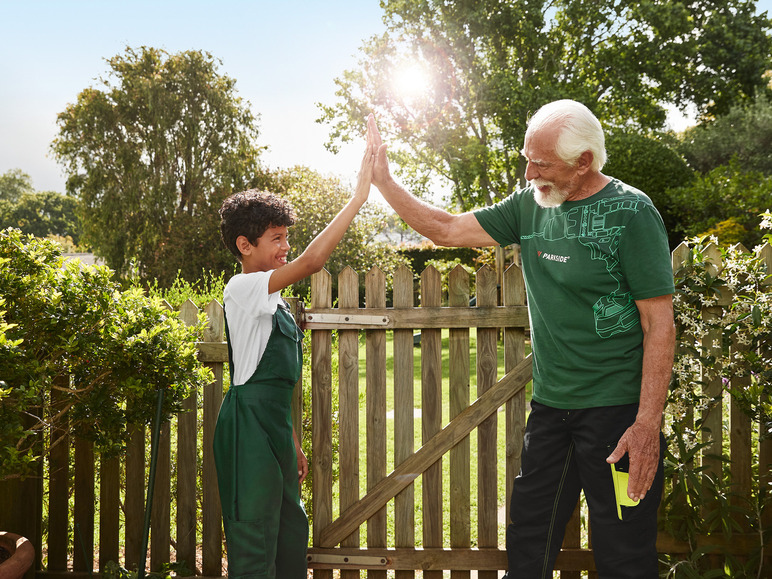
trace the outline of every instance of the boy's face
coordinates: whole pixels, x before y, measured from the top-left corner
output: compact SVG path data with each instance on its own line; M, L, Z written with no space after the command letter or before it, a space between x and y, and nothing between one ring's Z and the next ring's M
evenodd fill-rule
M290 248L288 241L288 230L286 226L270 226L258 239L256 245L251 245L244 235L237 238L237 245L242 255L242 272L248 273L273 270L286 265Z

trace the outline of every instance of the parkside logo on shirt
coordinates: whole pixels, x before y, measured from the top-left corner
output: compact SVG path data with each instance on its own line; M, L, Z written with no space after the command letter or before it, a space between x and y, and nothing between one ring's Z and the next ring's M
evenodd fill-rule
M561 263L567 263L571 256L563 256L554 254L546 253L540 250L537 250L538 255L540 258Z

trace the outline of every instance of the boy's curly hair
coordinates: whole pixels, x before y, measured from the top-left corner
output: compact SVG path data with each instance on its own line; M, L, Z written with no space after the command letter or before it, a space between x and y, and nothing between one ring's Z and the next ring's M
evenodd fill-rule
M222 239L226 247L240 262L242 256L236 245L236 241L239 236L245 236L251 244L256 245L259 237L271 226L290 226L295 223L296 217L294 210L289 202L269 192L250 189L229 196L223 202L219 212L221 219L220 227Z

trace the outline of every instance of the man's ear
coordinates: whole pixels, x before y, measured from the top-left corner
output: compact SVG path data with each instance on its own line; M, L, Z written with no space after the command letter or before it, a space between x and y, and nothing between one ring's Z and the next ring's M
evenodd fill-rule
M246 236L237 236L236 242L236 246L239 251L242 255L246 255L250 253L255 246L250 243Z
M576 169L580 174L584 174L590 169L592 165L594 160L594 156L592 152L588 150L584 152L579 156L574 165Z

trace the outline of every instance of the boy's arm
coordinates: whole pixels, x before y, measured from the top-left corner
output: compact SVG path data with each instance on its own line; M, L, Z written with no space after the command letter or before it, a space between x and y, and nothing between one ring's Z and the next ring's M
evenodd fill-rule
M368 198L372 177L372 170L376 151L371 142L368 133L368 140L358 176L358 180L354 195L337 215L317 237L313 239L303 252L294 260L275 270L270 277L268 288L269 293L274 293L308 276L321 270L330 255L342 238L354 217Z

